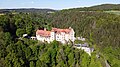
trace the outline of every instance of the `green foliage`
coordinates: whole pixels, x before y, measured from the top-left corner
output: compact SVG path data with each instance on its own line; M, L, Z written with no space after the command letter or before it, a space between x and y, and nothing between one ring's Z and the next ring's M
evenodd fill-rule
M85 11L96 11L101 12L99 11L103 12L101 11L107 11L114 10L119 11L120 9L120 4L100 4L102 5L97 5L89 7L79 8L67 9L70 11L74 10L75 11L82 11L80 12Z
M113 67L119 67L120 65L119 66L120 62L120 49L119 48L107 47L103 50L104 56L105 54L105 59L108 60L109 64Z
M35 67L35 65L33 61L30 62L30 67Z
M86 42L79 40L75 40L75 42L73 43L78 44L84 44Z
M84 67L88 67L90 62L90 58L88 54L84 53L86 54L82 54L81 59L82 63L81 61L81 66Z
M68 64L72 67L72 66L74 63L75 62L74 57L74 53L69 53L68 57L69 61L68 59Z
M88 67L103 67L100 61L100 58L97 58L96 55L97 55L96 52L93 52L91 58L90 66Z
M120 67L120 40L119 42L120 36L120 16L103 12L95 11L91 12L89 11L79 11L76 9L74 10L63 10L52 14L26 13L19 13L15 14L9 13L0 16L0 67L96 67L100 67L104 66L105 60L104 62L105 58L111 66L112 67ZM76 49L69 45L64 45L64 46L60 43L56 41L51 42L50 44L46 43L42 43L32 40L25 38L21 38L23 39L19 40L18 37L22 37L23 34L26 33L31 36L35 36L35 32L37 29L41 29L45 27L49 30L53 27L66 28L70 27L71 26L75 31L75 35L78 36L82 36L86 38L88 43L91 45L89 46L95 46L95 51L100 52L103 54L100 58L96 58L96 52L95 54L93 53L90 57L88 54L81 50ZM78 41L75 42L78 43L82 43L84 42ZM83 8L86 10L89 10L87 9Z
M23 34L25 34L25 30L23 29L17 29L16 34L18 37L22 37Z

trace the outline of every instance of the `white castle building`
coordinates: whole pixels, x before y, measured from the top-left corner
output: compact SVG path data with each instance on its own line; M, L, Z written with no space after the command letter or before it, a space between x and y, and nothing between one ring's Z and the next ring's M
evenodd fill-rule
M51 31L47 31L46 28L43 30L37 30L36 32L36 36L37 40L44 42L47 41L49 43L53 41L54 40L58 41L62 43L66 43L66 42L70 41L74 42L75 39L74 34L75 34L74 30L70 27L68 29L64 29L54 28L53 27Z

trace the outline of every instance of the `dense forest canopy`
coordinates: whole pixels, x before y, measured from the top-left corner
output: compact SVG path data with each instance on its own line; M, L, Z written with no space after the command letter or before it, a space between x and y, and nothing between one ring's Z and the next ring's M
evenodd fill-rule
M13 11L5 13L4 15L0 15L0 67L98 67L105 67L105 61L107 61L111 67L120 67L120 19L120 15L112 14L104 12L94 11L87 11L83 9L82 10L84 11L80 11L75 9L71 9L69 10L62 10L52 13L41 12L37 11L28 12L18 12L14 14L13 15ZM30 36L35 36L35 33L37 29L41 29L45 27L50 31L52 27L65 28L72 27L75 31L75 36L77 37L82 36L86 38L89 45L94 47L94 51L91 56L90 56L82 50L79 50L75 48L73 48L71 44L67 44L63 45L59 42L55 41L49 44L47 43L43 43L36 41L38 40L33 40L25 38L22 38L22 35L26 33ZM94 8L94 10L98 10L99 6ZM96 57L96 55L98 55L101 57ZM99 8L102 9L103 7ZM106 8L109 9L111 8Z

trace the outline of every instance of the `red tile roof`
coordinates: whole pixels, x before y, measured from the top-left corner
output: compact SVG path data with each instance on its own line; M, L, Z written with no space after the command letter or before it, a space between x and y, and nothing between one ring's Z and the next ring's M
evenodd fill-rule
M37 35L46 36L50 36L50 31L41 30L37 30L36 33Z
M52 28L52 31L59 33L62 32L68 33L72 30L70 29L62 29L56 28Z
M70 33L71 29L62 29L56 28L52 28L52 30L51 31L41 30L37 30L36 33L37 35L46 36L50 36L50 32L55 32L59 34L62 32L69 33Z

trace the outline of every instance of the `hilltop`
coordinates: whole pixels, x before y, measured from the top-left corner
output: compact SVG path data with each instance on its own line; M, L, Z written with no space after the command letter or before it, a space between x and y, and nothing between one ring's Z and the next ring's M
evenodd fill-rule
M77 8L63 9L64 10L68 10L71 11L69 10L80 11L108 11L112 10L119 11L120 9L120 4L100 4L102 5L98 5L87 7L83 7ZM35 12L39 13L43 13L52 12L60 11L61 10L48 9L44 9L30 8L17 8L19 9L15 8L17 9L0 9L0 13L14 12L18 12L31 13L37 13Z
M102 5L97 5L88 7L78 8L73 8L68 10L72 10L77 11L75 10L84 11L104 11L117 10L119 11L120 9L120 4L100 4Z
M31 13L42 13L55 12L57 10L49 9L43 9L31 8L20 8L18 9L0 9L0 13L4 13L13 12L18 12Z

